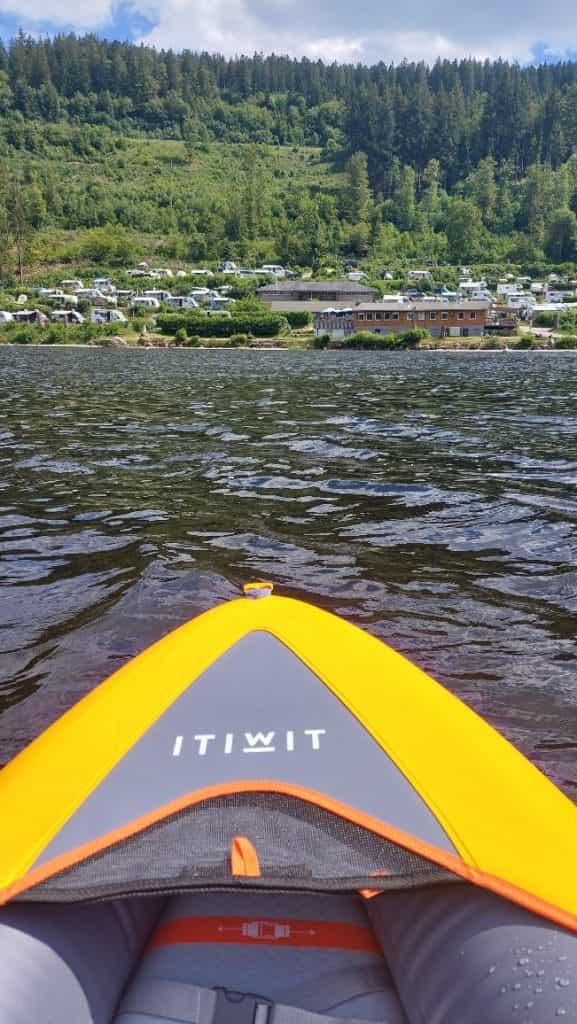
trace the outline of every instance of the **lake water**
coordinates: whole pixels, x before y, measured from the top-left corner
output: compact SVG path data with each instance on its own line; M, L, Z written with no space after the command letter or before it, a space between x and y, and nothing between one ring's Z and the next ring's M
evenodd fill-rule
M278 592L311 600L359 624L409 656L495 724L570 795L577 799L577 355L548 353L410 354L208 351L122 351L0 348L0 760L6 761L62 711L131 656L189 617L236 595L242 582L257 577L273 578Z

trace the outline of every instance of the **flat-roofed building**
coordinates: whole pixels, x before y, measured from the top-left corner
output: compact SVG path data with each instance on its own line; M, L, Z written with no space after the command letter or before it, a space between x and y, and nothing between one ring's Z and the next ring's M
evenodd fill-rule
M354 327L353 310L350 308L331 308L329 307L315 314L314 321L314 327L316 335L329 334L334 338L340 338L345 336L354 332Z
M331 281L309 281L280 280L258 289L258 296L265 303L274 304L274 308L280 311L283 304L299 302L321 302L325 305L332 305L339 304L353 306L359 303L373 301L377 296L376 290L348 279Z
M364 303L352 308L350 318L346 322L344 335L366 330L377 334L402 333L414 328L424 328L434 337L468 337L481 336L484 332L490 306L489 301L466 301L448 302L433 298L403 303L392 302L386 303ZM317 333L332 333L331 328L320 324L327 324L327 318L322 312L315 315L314 324Z

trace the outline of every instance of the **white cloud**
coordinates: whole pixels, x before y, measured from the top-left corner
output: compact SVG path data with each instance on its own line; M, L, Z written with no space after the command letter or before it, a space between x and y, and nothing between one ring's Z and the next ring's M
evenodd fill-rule
M2 7L2 14L10 16L17 20L24 27L33 26L39 23L48 23L56 27L72 25L82 31L86 31L97 28L106 23L112 15L113 5L112 0L92 0L88 3L78 3L78 0L8 0Z
M550 10L538 0L512 1L488 0L482 5L471 5L454 0L440 0L432 6L428 0L416 0L409 6L386 6L378 0L315 0L144 0L150 5L147 13L157 24L144 39L156 45L217 51L228 55L277 52L332 61L398 61L402 59L433 61L439 56L450 59L470 56L482 59L501 57L527 62L531 60L535 43L543 43L553 52L562 54L577 46L577 23L573 15L573 0L558 0L553 23Z
M577 27L572 0L557 0L554 12L539 0L487 0L482 4L471 4L458 0L414 0L411 5L385 3L379 0L261 0L127 0L134 13L143 15L155 25L143 40L159 47L215 51L230 55L275 52L339 62L421 60L432 62L439 56L451 59L469 56L483 59L501 57L530 62L535 44L540 43L550 54L561 55L577 48ZM71 24L83 32L113 22L120 0L92 0L88 5L72 0L9 0L4 12L33 27L35 23L53 23L55 27ZM124 7L122 21L124 25L130 20Z

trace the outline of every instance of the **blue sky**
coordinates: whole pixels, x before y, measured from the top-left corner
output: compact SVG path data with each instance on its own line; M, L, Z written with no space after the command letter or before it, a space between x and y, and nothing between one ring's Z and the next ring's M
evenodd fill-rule
M90 0L89 5L73 0L3 0L0 15L0 34L6 41L21 28L34 34L52 34L59 31L94 32L108 38L148 42L157 46L217 51L232 55L258 51L284 53L328 60L374 62L380 60L455 58L470 56L482 58L502 57L530 64L577 56L577 19L574 14L574 0L557 0L554 13L539 0L486 0L482 5L461 0L415 0L409 5L373 0L277 0L123 0Z

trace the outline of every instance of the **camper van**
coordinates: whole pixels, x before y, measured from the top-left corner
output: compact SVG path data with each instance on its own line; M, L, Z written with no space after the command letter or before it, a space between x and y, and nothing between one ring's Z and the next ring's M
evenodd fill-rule
M146 295L136 296L132 297L132 305L156 310L160 309L160 303L158 299L152 296Z
M113 323L126 322L126 317L120 310L108 308L94 308L91 312L91 322L95 324L108 324Z
M76 310L65 309L67 310L54 310L50 315L50 321L57 323L62 323L72 325L80 325L85 323L85 317Z

